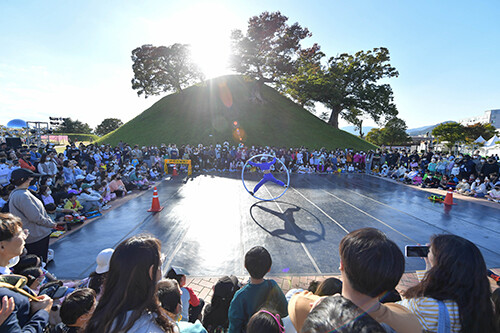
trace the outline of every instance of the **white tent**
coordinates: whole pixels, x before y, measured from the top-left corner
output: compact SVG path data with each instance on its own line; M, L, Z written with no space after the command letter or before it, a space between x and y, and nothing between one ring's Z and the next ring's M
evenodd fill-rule
M475 143L484 143L486 140L481 136L477 138L474 142Z
M483 147L491 147L495 146L496 142L500 141L500 137L499 139L495 134L493 137L484 143Z

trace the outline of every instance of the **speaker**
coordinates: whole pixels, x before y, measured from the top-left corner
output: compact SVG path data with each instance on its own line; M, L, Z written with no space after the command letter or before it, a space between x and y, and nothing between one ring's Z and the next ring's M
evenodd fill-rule
M12 138L6 137L8 138L5 138L7 146L14 149L18 149L17 148L22 146L22 144L21 139L17 137Z

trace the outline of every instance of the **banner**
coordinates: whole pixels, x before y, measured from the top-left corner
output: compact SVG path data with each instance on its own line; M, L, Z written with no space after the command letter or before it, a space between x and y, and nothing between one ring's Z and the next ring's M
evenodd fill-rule
M62 144L67 144L69 143L68 136L66 135L43 135L40 137L43 142L49 143L54 143L59 145Z

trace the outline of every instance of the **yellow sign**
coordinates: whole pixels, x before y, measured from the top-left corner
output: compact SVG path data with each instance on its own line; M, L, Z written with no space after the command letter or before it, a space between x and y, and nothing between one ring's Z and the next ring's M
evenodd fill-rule
M164 166L165 173L168 174L168 165L171 164L181 164L188 165L188 175L189 177L192 173L191 160L177 159L165 159L164 162L165 163Z

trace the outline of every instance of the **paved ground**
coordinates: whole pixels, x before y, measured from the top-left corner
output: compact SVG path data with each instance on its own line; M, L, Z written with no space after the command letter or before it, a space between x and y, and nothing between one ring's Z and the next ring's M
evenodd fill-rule
M269 276L268 278L275 280L281 288L285 294L289 290L295 288L301 288L306 290L312 280L321 281L330 277L335 277L341 279L340 275L324 275L320 276ZM187 286L192 288L199 298L210 301L213 293L212 287L217 281L219 277L189 277L187 280ZM399 285L395 288L400 292L404 291L418 283L418 281L416 273L405 273L400 281ZM489 279L491 288L493 290L499 287L498 286L493 279ZM244 284L248 280L249 276L238 276L239 280ZM492 269L495 273L500 274L500 269Z
M154 214L146 212L152 203L150 190L124 203L103 216L51 245L56 252L56 261L48 266L59 278L72 279L86 277L95 267L95 257L101 249L115 246L124 239L138 233L147 232L154 234L162 241L162 251L167 259L166 266L173 264L184 268L201 283L212 285L214 277L231 274L242 277L246 274L243 264L244 253L254 245L264 245L273 256L273 266L270 275L280 278L284 289L297 283L318 276L330 276L339 274L338 245L342 237L350 231L367 226L380 228L403 249L406 244L426 243L433 233L453 233L468 238L479 246L489 267L500 267L498 205L482 205L455 196L456 205L449 210L443 210L443 205L430 202L427 198L428 194L417 189L363 174L341 174L337 175L292 175L290 189L276 202L258 202L242 188L240 175L200 175L186 182L180 177L161 182L158 186L160 201L166 207L162 212ZM283 190L272 183L261 188L258 193L263 198L277 195ZM411 272L424 267L422 259L407 258L406 271ZM248 179L247 185L250 189L260 179L254 174L252 179ZM408 274L407 281L415 280Z

